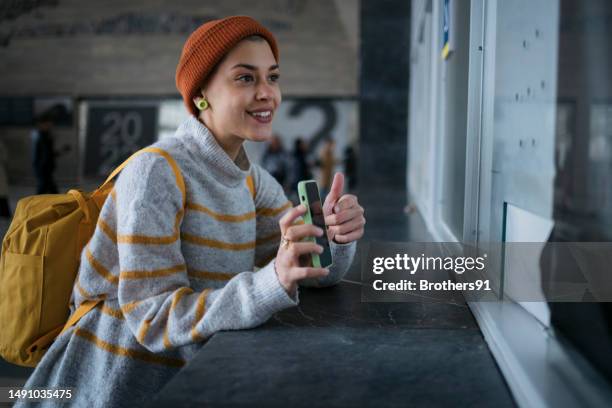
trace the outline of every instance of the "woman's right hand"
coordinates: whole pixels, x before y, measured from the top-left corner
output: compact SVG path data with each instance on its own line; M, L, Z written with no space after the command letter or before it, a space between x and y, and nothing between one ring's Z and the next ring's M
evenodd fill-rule
M301 242L304 238L311 237L319 237L325 232L320 228L311 224L294 225L295 220L306 213L306 207L302 204L288 211L279 221L282 237L289 242L285 245L280 245L275 262L275 268L280 283L290 296L293 297L297 289L298 281L307 278L316 278L326 276L330 271L326 268L317 268L310 266L305 266L300 264L300 257L302 257L310 259L310 254L315 253L319 254L323 252L323 247L311 241Z

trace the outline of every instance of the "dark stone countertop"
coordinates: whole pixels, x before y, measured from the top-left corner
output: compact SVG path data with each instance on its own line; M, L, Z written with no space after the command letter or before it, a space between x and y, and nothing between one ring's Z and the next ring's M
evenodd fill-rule
M281 406L454 406L514 406L513 400L466 304L422 303L362 303L359 284L344 281L332 288L300 289L300 305L277 314L265 324L255 329L217 333L205 344L193 360L186 366L160 391L154 402L154 407Z

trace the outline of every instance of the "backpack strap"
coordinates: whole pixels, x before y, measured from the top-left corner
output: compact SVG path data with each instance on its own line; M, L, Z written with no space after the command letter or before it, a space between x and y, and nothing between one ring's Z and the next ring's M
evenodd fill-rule
M99 191L104 191L106 186L137 156L146 152L155 153L164 157L170 165L176 178L177 185L182 195L183 206L186 206L186 189L184 180L181 171L173 157L163 149L155 147L146 147L134 153L114 170L107 178L103 184L98 188L94 194Z
M100 303L102 302L102 298L98 300L88 300L81 303L81 304L70 317L58 335L59 336L73 326L87 313L94 308Z
M91 213L85 197L82 192L76 189L72 189L68 191L68 194L72 195L78 203L84 214L84 222L86 223L90 223L92 219Z
M57 337L74 325L87 313L99 304L103 300L89 300L82 303L70 317L64 326L59 326L38 339L28 347L28 352L32 353L39 349L45 348Z

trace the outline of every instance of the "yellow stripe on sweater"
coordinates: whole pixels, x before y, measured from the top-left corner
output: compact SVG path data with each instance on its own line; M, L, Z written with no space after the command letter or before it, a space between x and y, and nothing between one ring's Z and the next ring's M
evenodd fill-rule
M79 279L77 276L77 278L75 281L75 285L80 294L83 298L90 299L94 298L94 296L87 291L80 285Z
M175 274L182 271L186 270L186 264L179 264L181 265L176 265L169 268L160 269L152 270L136 270L124 271L120 272L120 279L129 280L143 279L164 277Z
M105 314L120 320L124 320L125 318L121 310L114 309L104 304L103 304L101 308L100 309L101 312Z
M93 255L90 250L88 245L86 251L86 256L89 262L96 272L109 282L114 285L118 284L118 277L109 272Z
M161 236L135 235L117 235L117 243L139 244L143 244L160 245L170 244L176 242L179 238L179 230L180 220L184 212L182 209L176 214L175 222L174 231L173 235L167 236Z
M147 333L149 331L152 320L148 319L145 319L141 324L137 337L138 342L142 345L144 346Z
M75 280L75 286L82 297L89 300L102 300L106 299L107 295L105 294L101 294L95 295L90 293L83 288L80 284L79 280L79 276L78 274Z
M128 314L130 313L139 306L143 302L141 301L137 300L135 301L129 302L120 306L122 311L124 314Z
M256 244L259 245L267 244L267 243L275 241L279 243L280 241L281 235L279 231L278 231L269 235L259 238L257 238Z
M256 192L254 180L251 173L246 178L246 183L249 190L253 199L254 201L256 197Z
M184 241L194 244L213 248L231 250L236 251L252 249L256 246L256 241L250 241L243 243L233 243L216 240L197 236L191 234L183 233L182 232L181 236Z
M168 312L168 319L167 319L163 336L163 343L165 348L168 349L172 347L172 345L169 339L169 325L170 317L172 313L183 296L188 293L193 293L192 289L188 287L182 287L175 292L170 308Z
M160 237L139 235L118 235L117 239L118 243L137 244L160 245L165 245L174 243L178 240L179 234L177 233L170 236L164 236Z
M74 334L90 342L99 348L105 351L118 355L132 358L151 363L174 367L181 367L185 365L185 361L181 359L171 358L162 356L144 351L130 349L117 345L109 343L99 338L93 333L82 328L76 327L74 331Z
M277 231L270 234L266 236L261 237L257 237L256 244L258 245L267 244L271 242L278 241L280 244L281 233L277 229ZM304 225L306 223L302 220L298 220L293 223L294 226L300 225Z
M292 207L293 203L289 200L287 203L280 207L276 208L259 208L255 211L257 211L257 215L266 216L275 216Z
M197 330L197 324L203 317L205 312L206 300L212 289L209 288L204 290L198 298L196 309L195 318L191 333L192 341L197 342L204 340L204 336L201 335Z
M212 272L200 270L189 268L188 271L188 275L195 278L202 279L225 281L229 280L235 275L231 273L217 272Z
M236 215L218 213L210 209L199 204L193 203L187 203L187 209L204 213L210 216L216 220L226 222L241 222L253 219L256 217L256 213L254 211Z
M117 236L115 231L113 231L111 227L100 217L97 224L99 228L103 231L112 242L116 244L117 242Z

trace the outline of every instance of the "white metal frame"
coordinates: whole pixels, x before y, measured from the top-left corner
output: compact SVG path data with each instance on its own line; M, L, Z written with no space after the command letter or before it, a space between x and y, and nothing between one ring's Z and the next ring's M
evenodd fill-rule
M445 115L442 110L445 104L441 103L444 99L443 90L440 85L444 67L444 62L440 57L441 31L441 1L431 0L431 16L432 24L431 37L429 45L433 51L430 55L429 65L430 69L428 78L430 91L427 124L427 135L418 135L414 137L425 137L429 139L432 147L427 153L429 156L427 161L428 165L425 176L431 179L430 189L424 193L428 196L422 198L422 192L415 191L409 183L409 195L413 199L424 219L426 226L436 241L449 242L458 242L462 237L455 236L442 217L439 199L442 194L442 184L443 173L440 169L439 158L443 151L445 143L444 126ZM413 12L416 16L412 21L418 24L424 13L428 0L413 3ZM416 133L414 128L410 127L412 134ZM413 36L418 29L413 30Z

